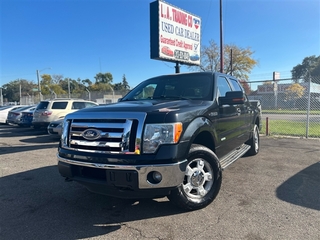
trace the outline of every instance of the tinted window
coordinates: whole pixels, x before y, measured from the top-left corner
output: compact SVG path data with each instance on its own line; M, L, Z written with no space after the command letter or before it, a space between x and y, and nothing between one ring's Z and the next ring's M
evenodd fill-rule
M54 102L52 106L52 109L66 109L68 102Z
M72 105L72 109L81 109L85 108L85 103L83 102L73 102Z
M41 109L47 109L49 102L40 102L37 107L36 109L38 110Z
M221 76L219 76L218 81L218 87L219 93L219 97L224 97L226 93L226 92L231 91L231 88L226 78Z
M180 99L185 99L183 98L198 100L212 100L213 78L211 74L183 74L177 75L164 76L153 78L143 82L134 89L120 101L134 100L143 99L171 99L175 98Z
M235 91L243 91L241 86L240 85L237 80L233 79L228 79L230 80L233 87Z

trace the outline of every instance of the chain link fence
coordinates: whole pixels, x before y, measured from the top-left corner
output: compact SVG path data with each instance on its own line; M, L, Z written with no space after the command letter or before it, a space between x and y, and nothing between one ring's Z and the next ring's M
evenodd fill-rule
M316 77L312 76L306 80L281 79L275 80L255 81L247 82L253 91L248 96L250 100L260 100L262 108L263 125L262 134L271 135L279 135L300 137L313 138L320 138L320 76ZM120 91L95 92L83 91L85 92L75 94L73 93L62 95L58 95L53 92L49 95L41 96L37 91L34 95L22 96L20 100L20 104L36 104L40 102L40 99L67 98L79 98L93 101L101 104L105 104L117 102L119 98L121 98L128 92Z
M263 123L263 129L261 133L268 135L279 135L310 138L320 138L320 76L316 77L310 77L305 80L282 79L276 80L257 81L249 82L250 86L254 83L257 84L257 90L253 91L248 97L252 100L261 100Z

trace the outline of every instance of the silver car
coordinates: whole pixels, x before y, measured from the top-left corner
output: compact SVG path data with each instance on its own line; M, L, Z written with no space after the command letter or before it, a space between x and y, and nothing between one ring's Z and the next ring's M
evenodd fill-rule
M50 122L50 123L47 128L47 131L49 135L56 136L61 136L62 131L62 127L63 121L65 119L58 119L58 120Z
M13 110L12 110L8 112L7 121L8 124L14 124L18 125L20 123L20 119L22 115L22 112L26 111L33 110L36 108L36 105L32 105L34 106L27 106L23 107Z

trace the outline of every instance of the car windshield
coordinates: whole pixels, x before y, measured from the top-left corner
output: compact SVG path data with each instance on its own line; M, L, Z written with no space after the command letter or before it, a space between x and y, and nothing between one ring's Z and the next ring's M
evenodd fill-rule
M213 96L212 90L213 88L213 76L210 74L180 74L176 75L172 75L162 76L150 79L145 81L140 84L125 96L121 101L129 101L151 99L162 99L173 100L177 99L204 100L212 100Z

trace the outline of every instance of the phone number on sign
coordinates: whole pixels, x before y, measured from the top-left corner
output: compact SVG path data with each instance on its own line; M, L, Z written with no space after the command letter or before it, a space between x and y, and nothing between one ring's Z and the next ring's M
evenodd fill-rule
M176 50L174 52L174 57L177 59L185 60L189 60L189 53L184 51Z

